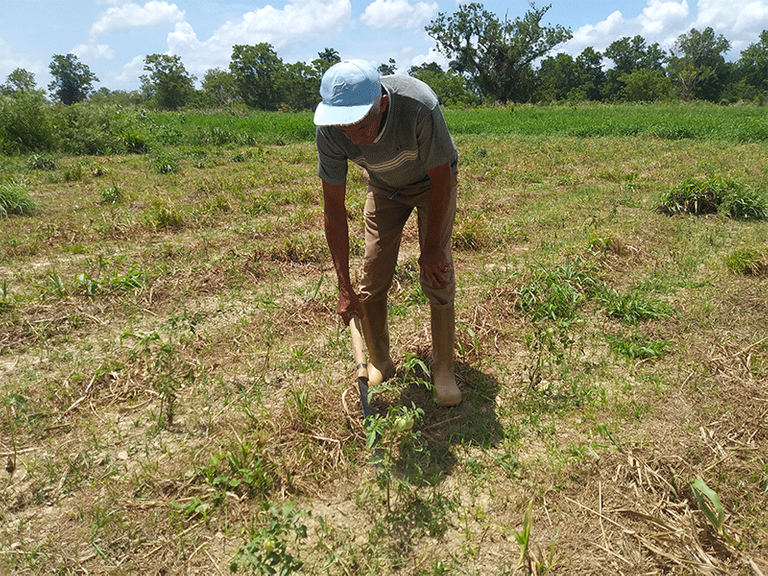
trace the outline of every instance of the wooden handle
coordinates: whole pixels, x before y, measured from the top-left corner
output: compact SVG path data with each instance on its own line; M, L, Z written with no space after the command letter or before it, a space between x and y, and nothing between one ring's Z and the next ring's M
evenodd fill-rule
M368 374L364 348L364 342L360 319L356 314L352 314L350 318L350 322L349 324L351 335L354 358L357 368L357 377L368 378Z

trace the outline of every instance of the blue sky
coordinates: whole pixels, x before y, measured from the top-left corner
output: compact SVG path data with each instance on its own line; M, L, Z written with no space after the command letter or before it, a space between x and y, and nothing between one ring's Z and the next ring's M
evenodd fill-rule
M361 58L383 63L394 57L400 70L428 61L447 62L434 51L434 42L423 29L439 12L452 13L459 7L455 0L256 0L249 2L202 0L2 0L0 7L0 84L17 67L33 72L39 88L46 88L50 80L48 68L54 54L73 53L101 79L94 88L130 90L139 88L145 55L156 53L178 54L188 71L201 79L208 68L227 68L234 44L270 43L285 63L310 62L324 48L335 48L343 58ZM576 56L588 45L600 51L619 38L638 35L668 50L679 35L693 28L702 30L709 26L732 42L731 59L738 59L740 51L757 41L761 31L768 28L768 0L652 0L602 1L547 0L536 5L552 4L543 22L570 27L575 37L559 49ZM502 17L506 14L511 18L521 16L530 8L527 0L490 1L482 2L486 9Z

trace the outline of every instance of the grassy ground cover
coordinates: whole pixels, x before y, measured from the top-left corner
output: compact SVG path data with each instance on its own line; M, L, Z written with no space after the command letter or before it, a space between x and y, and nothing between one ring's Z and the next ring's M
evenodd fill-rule
M448 113L461 155L459 212L454 237L457 278L457 371L465 401L453 409L437 408L429 390L428 304L419 290L415 227L407 229L389 311L398 376L374 394L381 463L376 470L357 406L349 334L337 317L334 273L325 244L314 148L304 126L282 140L276 127L260 140L231 117L156 119L142 154L3 158L1 197L28 199L21 211L6 208L0 223L0 498L0 572L18 574L440 574L759 574L768 572L768 231L764 220L717 208L696 214L663 206L676 192L736 190L759 204L768 190L767 142L712 130L694 138L664 136L649 129L587 136L572 114L537 134L480 127L495 113L501 126L519 111L466 111L466 127ZM348 195L354 271L359 271L364 184L355 172ZM734 109L729 125L765 122ZM637 125L665 125L665 108ZM186 133L209 137L190 145Z

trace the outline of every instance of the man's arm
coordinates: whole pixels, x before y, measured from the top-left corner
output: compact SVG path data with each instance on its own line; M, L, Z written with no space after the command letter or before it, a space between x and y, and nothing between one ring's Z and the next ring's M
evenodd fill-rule
M357 295L351 283L349 269L349 235L345 201L346 189L346 184L338 185L332 185L323 180L322 183L324 203L324 226L326 239L337 275L339 292L338 311L346 325L348 324L351 313L355 312L362 318L364 314Z
M447 256L442 249L441 242L441 235L443 223L449 202L451 191L451 183L452 175L450 165L447 161L446 163L434 169L427 171L430 181L431 190L428 221L427 225L425 243L419 262L422 272L433 286L438 286L449 281L451 276L450 263Z

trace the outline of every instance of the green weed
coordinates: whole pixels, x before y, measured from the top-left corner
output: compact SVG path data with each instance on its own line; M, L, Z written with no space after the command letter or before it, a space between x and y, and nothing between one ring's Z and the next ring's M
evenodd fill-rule
M674 313L674 309L665 302L659 299L648 299L641 293L633 293L621 295L610 292L602 295L600 300L604 302L606 306L606 311L609 316L631 324L635 324L640 321L660 319L669 317Z
M727 255L724 260L727 268L737 274L751 276L761 276L768 275L768 251L749 248L745 248L733 252Z
M157 430L173 424L175 406L178 396L178 389L184 384L192 384L197 377L195 366L190 362L183 358L178 348L174 343L164 341L156 331L149 334L126 332L121 335L121 340L130 339L136 341L129 354L129 362L142 362L149 371L149 378L152 382L161 400L160 408L157 419Z
M29 181L22 178L18 178L0 182L0 217L6 217L10 215L33 215L39 207L38 202L30 196L28 189Z
M103 188L99 191L100 200L102 204L120 204L124 202L127 196L125 191L119 185L113 185L109 187Z
M174 152L168 151L160 151L153 154L150 160L152 167L157 173L165 175L178 173L180 167L179 158Z
M640 359L661 358L669 351L673 343L671 340L649 340L637 335L633 335L626 337L614 337L606 334L611 350L617 355L624 356L632 360Z
M57 169L58 165L55 159L47 154L35 153L30 156L27 161L27 167L32 170L39 170L52 171Z
M302 519L312 514L296 509L294 504L285 504L281 509L271 506L251 521L247 536L248 540L238 548L235 558L230 564L230 570L234 573L241 571L248 574L261 575L275 574L284 575L300 573L304 564L293 548L289 548L291 542L297 544L307 537L307 529Z
M556 322L573 320L576 316L577 311L585 302L588 296L595 292L601 284L596 278L594 272L589 269L581 259L566 261L562 266L557 266L551 271L539 266L532 268L533 276L531 281L519 289L516 306L534 321L551 320Z
M57 298L64 299L68 297L68 290L63 280L55 269L51 268L46 277L44 283L39 286L42 294L52 295Z

